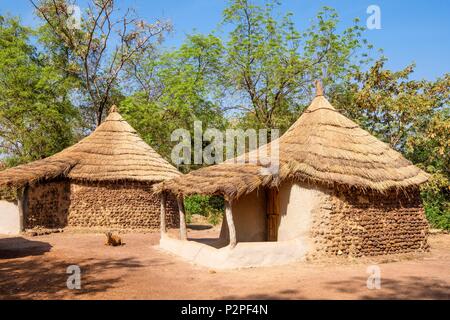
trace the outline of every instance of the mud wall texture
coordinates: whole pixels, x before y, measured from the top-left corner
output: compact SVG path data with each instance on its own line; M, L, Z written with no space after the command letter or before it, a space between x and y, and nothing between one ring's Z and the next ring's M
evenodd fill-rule
M159 198L151 193L151 184L135 182L100 182L96 183L88 182L55 181L39 184L30 188L28 198L28 205L25 225L27 229L38 227L49 228L79 227L84 228L97 228L130 230L147 229L158 229L160 224L160 203ZM167 202L166 222L168 227L173 228L179 227L179 217L176 199L168 197Z
M54 228L64 228L67 224L68 212L70 205L70 183L67 181L54 181L47 183L34 185L28 189L28 198L24 220L25 229L30 229L35 227Z
M386 254L395 254L428 250L427 237L429 227L427 222L418 190L404 192L392 192L388 194L370 193L365 194L352 191L328 191L318 208L313 211L313 224L311 230L311 237L314 244L313 255L328 255L370 256Z

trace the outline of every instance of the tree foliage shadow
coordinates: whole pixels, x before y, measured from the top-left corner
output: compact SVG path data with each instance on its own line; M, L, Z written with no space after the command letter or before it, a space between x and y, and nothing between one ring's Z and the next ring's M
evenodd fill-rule
M299 295L299 291L295 289L287 289L283 290L280 290L280 291L268 294L264 293L256 294L252 294L244 296L236 295L230 295L221 297L221 299L228 300L290 300L294 299L296 300L301 299L305 299L304 297Z
M442 299L450 299L450 282L443 280L426 278L426 277L409 276L399 279L385 278L381 278L381 289L368 289L366 284L367 278L361 277L355 277L347 281L337 281L327 283L327 287L339 293L356 295L355 298L362 299Z
M86 298L100 292L105 292L114 288L121 279L120 273L128 272L132 269L142 267L141 263L133 258L126 258L118 260L109 260L87 259L74 261L60 260L56 261L39 257L32 260L25 260L21 259L13 260L0 260L0 299L35 299L48 298L53 299ZM81 270L81 290L71 290L67 288L67 282L68 278L71 274L66 273L69 265L78 265Z
M51 250L52 246L47 242L35 241L30 240L20 237L13 237L9 238L0 238L0 259L7 259L20 258L30 256L37 256L42 255Z
M213 226L211 225L192 224L188 224L187 226L189 229L196 230L208 230L213 228Z

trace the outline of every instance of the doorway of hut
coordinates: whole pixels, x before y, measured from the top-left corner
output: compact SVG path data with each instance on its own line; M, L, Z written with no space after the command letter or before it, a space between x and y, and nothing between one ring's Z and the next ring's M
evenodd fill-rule
M220 226L208 230L200 231L202 228L194 223L187 225L191 231L190 241L191 240L212 246L216 248L221 248L229 245L230 241L229 222L226 216L231 214L235 231L236 242L274 242L278 241L278 232L280 224L281 216L279 192L277 188L269 188L256 190L231 202L224 201L223 217Z

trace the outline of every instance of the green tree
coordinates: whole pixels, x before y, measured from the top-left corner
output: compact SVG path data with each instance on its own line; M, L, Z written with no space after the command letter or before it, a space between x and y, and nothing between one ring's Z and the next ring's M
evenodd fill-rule
M332 8L325 8L319 12L315 23L303 33L296 30L290 14L276 20L276 3L268 0L265 6L258 6L246 0L233 0L224 11L222 25L232 31L222 36L226 43L214 33L206 35L198 34L190 35L179 49L161 54L150 53L130 65L136 93L121 104L128 118L159 152L168 156L171 147L167 142L171 132L177 128L192 129L194 119L202 120L211 127L222 128L220 116L224 115L232 126L248 128L278 128L284 131L293 123L310 98L312 81L321 78L326 83L339 81L346 78L350 72L357 70L360 60L354 52L366 45L361 36L361 28L357 23L341 32L337 32L338 16Z
M145 140L169 160L173 145L170 141L171 133L178 128L189 129L193 137L194 121L202 121L204 130L208 127L222 129L226 126L220 102L221 93L216 84L218 80L215 72L221 53L223 49L219 40L211 36L191 36L178 50L163 53L157 56L153 55L134 67L140 71L131 73L139 77L140 90L123 101L120 106L120 110L127 119L141 134Z
M72 13L73 4L80 3L74 0L31 0L37 14L44 22L41 29L42 36L41 41L49 51L55 55L53 61L58 63L64 71L79 80L79 96L80 106L85 108L84 112L86 123L92 122L91 128L97 126L103 121L107 108L121 98L120 85L125 67L137 59L142 53L154 50L163 39L163 35L171 29L170 23L158 20L153 23L148 23L138 17L134 10L129 9L121 10L113 0L91 0L87 2L87 8L81 18L79 25L68 23Z
M362 28L356 19L354 25L341 32L337 32L338 14L332 9L326 6L318 13L316 19L306 31L301 32L296 29L292 19L292 14L288 13L280 19L276 19L276 1L267 1L265 6L258 6L247 0L233 0L224 12L223 25L230 25L233 29L227 37L229 39L225 47L223 76L224 84L232 94L236 109L241 111L244 117L244 126L287 129L306 105L311 93L311 84L317 79L321 79L325 83L336 83L358 68L359 60L355 52L364 46L365 42L361 37Z
M422 186L422 196L428 218L432 225L436 227L450 229L450 86L450 73L434 81L409 79L414 71L414 65L410 65L402 70L395 72L384 68L386 58L380 58L369 70L356 72L352 80L348 81L345 85L335 88L329 94L334 105L367 130L396 149L421 168L432 174L429 183Z
M51 67L48 56L39 53L37 49L30 43L30 37L34 35L33 31L21 25L18 19L0 16L0 153L7 155L5 160L8 165L14 165L50 156L73 143L73 126L77 118L77 112L71 104L69 95L71 86L69 82L59 71Z

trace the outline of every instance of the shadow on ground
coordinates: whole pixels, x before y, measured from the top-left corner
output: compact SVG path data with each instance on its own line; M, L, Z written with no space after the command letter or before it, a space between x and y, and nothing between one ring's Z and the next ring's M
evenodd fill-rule
M9 259L25 257L30 256L35 256L42 255L50 251L52 247L49 243L38 241L33 241L20 237L14 237L10 238L0 238L0 259Z
M446 283L437 279L431 279L424 277L409 276L411 277L404 277L399 280L390 278L381 278L381 289L368 290L366 284L367 278L359 277L355 277L347 281L339 281L327 283L327 287L331 290L340 293L356 294L360 293L358 299L445 299L450 299L450 286Z
M188 238L189 241L197 242L203 244L219 249L227 246L228 244L228 240L226 240L218 238Z
M388 278L382 278L381 283L381 289L368 290L366 282L368 278L360 277L354 277L348 280L331 282L323 284L318 284L317 291L321 295L315 298L324 299L345 299L349 298L354 299L363 299L367 300L374 299L384 299L388 300L403 299L415 300L416 299L432 299L439 300L443 299L447 300L450 299L450 286L446 283L437 279L431 279L424 277L419 277L412 276L406 277L399 280ZM265 294L267 293L246 295L229 295L221 297L221 299L243 299L245 300L250 299L263 300L267 299L271 300L288 299L306 299L299 290L291 289L287 289L281 291Z
M190 229L195 230L205 230L212 229L213 227L212 225L208 225L194 224L189 224L186 226Z
M229 295L221 297L220 299L229 300L234 300L238 299L247 300L280 300L305 299L305 298L299 295L299 291L295 289L285 289L287 290L283 290L269 294L253 294L244 296L236 295Z
M20 260L0 261L0 299L19 299L48 298L52 299L73 298L83 295L89 296L99 292L104 292L115 287L121 280L121 274L143 266L139 262L132 258L128 258L117 260L97 260L89 259L74 261L51 261L42 259L36 260ZM68 290L67 283L68 277L72 274L67 274L67 268L71 265L76 265L80 267L81 271L81 290Z

